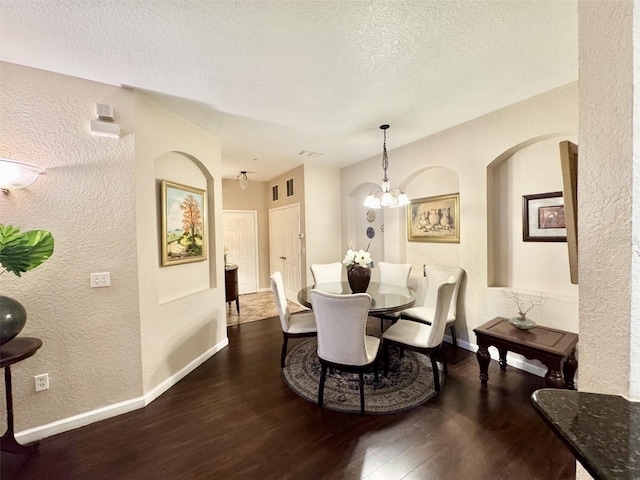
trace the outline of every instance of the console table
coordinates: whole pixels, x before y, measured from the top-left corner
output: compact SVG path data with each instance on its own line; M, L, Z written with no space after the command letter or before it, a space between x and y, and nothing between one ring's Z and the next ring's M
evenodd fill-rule
M239 306L238 283L238 265L232 264L225 264L225 276L226 298L226 302L229 304L235 300L237 312L239 315Z
M530 330L520 330L510 324L506 318L498 317L474 329L478 345L477 357L480 368L480 377L482 386L486 387L488 380L488 368L490 360L488 346L494 346L498 349L500 368L504 371L507 365L506 356L508 351L520 354L529 359L535 359L540 361L548 368L545 378L545 384L549 387L575 389L573 381L578 365L575 355L575 348L578 341L578 335L573 333L546 327L538 326Z
M0 346L0 368L5 368L5 383L6 397L7 419L7 429L0 439L0 450L12 453L31 453L37 450L39 442L26 445L19 444L15 438L14 431L12 387L10 366L34 355L38 349L43 345L40 339L28 337L17 337Z

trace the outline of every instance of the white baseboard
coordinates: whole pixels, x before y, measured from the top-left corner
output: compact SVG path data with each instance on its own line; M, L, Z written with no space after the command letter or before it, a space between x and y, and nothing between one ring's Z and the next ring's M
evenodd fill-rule
M524 358L520 355L509 352L507 354L507 362L508 366L512 366L515 368L522 370L540 377L545 377L547 370L547 368ZM479 347L477 345L458 339L456 344L460 347L472 352L476 353ZM489 351L490 355L493 360L499 361L499 354L495 348L490 348ZM451 343L451 336L445 336L445 340Z
M15 433L16 438L21 444L26 444L110 418L147 406L154 400L211 357L229 344L228 337L223 340L195 359L178 372L167 379L144 395L136 398L110 405L54 422Z

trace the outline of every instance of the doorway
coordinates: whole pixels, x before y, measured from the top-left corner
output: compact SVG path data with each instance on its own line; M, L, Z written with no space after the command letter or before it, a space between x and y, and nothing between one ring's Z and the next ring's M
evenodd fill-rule
M238 291L239 295L258 292L258 248L257 211L229 210L223 210L223 227L225 246L228 253L226 262L238 265Z
M300 228L299 203L287 206L271 209L269 211L270 266L270 272L280 271L282 275L286 299L296 301L298 292L301 287L300 256Z

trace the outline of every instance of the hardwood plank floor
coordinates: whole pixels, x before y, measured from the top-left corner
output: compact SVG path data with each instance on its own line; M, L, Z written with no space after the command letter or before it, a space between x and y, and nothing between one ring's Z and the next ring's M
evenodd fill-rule
M544 386L543 379L510 367L504 375L495 361L490 364L488 389L481 390L475 354L459 349L440 394L424 405L401 414L360 416L324 410L294 394L281 379L279 360L282 337L277 317L229 328L230 344L146 408L42 440L39 453L31 457L2 453L0 468L1 480L20 479L85 480L116 479L407 479L525 479L558 480L575 478L575 459L532 409L530 393ZM370 318L369 333L379 334L379 319Z

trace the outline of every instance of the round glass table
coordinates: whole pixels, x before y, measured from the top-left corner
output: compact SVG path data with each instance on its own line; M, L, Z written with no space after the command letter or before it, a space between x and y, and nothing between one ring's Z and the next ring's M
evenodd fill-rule
M386 314L406 309L414 305L417 297L416 292L409 288L393 285L374 282L370 282L366 292L372 297L372 302L370 310L370 315ZM328 293L343 294L352 294L349 284L346 282L320 284L304 288L299 291L297 296L299 303L311 309L311 304L309 300L309 292L313 289L321 290Z

